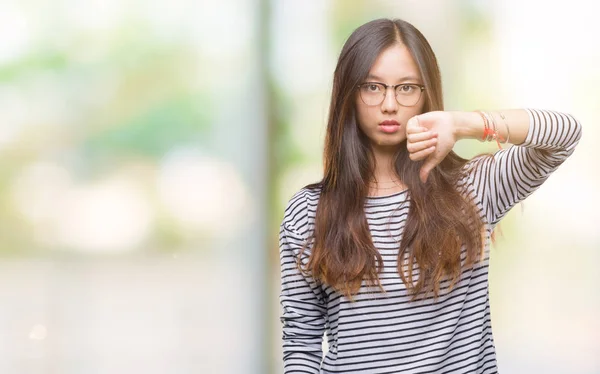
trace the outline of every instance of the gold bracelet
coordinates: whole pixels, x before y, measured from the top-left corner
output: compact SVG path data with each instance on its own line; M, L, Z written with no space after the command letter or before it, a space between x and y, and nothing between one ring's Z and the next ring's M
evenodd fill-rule
M484 133L482 139L484 141L490 141L495 140L501 150L502 148L499 142L502 138L498 132L497 125L495 118L492 112L489 113L484 111L478 111L484 120ZM490 121L492 124L493 128L490 128ZM505 124L506 126L506 121Z
M507 137L505 142L503 143L506 144L509 142L510 136L510 132L509 127L506 121L506 119L503 113L501 112L499 112L500 117L502 118L507 131Z

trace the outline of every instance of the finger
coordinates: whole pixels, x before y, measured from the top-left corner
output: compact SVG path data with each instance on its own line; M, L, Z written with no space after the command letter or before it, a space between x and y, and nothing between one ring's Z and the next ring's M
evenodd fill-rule
M434 152L436 147L432 146L414 153L409 153L409 158L414 161L417 161L425 158L430 155Z
M412 127L408 126L406 132L407 130L407 135L420 134L426 132L428 132L428 129L424 127L416 126L417 127Z
M411 120L410 119L406 125L406 132L415 133L423 132L428 130L428 128L420 125L419 122Z
M436 137L439 135L435 132L431 131L424 131L426 132L412 133L408 135L407 136L407 140L410 142L414 142L414 143L430 139L431 138Z
M437 144L438 139L439 138L435 137L427 140L414 143L412 142L407 142L407 150L411 153L419 152L420 151L428 148Z
M427 131L427 128L421 126L417 117L417 116L410 118L408 122L407 121L407 125L406 129L407 133L418 133L422 132Z

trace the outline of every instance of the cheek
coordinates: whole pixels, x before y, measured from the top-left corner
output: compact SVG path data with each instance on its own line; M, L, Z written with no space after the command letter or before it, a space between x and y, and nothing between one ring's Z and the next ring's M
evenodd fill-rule
M425 105L425 101L422 99L421 99L418 106L416 107L416 111L415 115L422 114Z
M356 106L357 119L358 119L360 124L363 125L367 125L373 121L374 115L372 109L373 108L366 107L359 105Z
M419 105L419 106L411 108L406 112L405 121L407 121L411 118L415 116L423 113L423 105Z
M361 107L360 103L356 101L355 107L355 111L356 119L360 128L364 128L364 124L368 122L368 117L366 114L365 108Z

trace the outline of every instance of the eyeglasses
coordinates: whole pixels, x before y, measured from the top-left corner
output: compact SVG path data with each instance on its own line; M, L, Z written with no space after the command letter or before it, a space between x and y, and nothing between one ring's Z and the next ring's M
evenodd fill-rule
M409 107L416 105L419 101L422 93L425 88L424 85L403 83L396 85L387 85L383 83L375 82L367 82L357 85L361 99L366 105L371 106L380 105L385 99L388 87L394 88L395 96L398 104Z

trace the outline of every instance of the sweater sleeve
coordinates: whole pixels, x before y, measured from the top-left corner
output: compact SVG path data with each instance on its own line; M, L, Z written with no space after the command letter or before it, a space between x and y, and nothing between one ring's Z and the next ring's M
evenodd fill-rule
M323 354L322 345L326 322L326 306L320 290L320 286L312 277L302 274L297 266L297 259L301 248L306 243L307 219L307 208L306 199L296 194L288 203L280 229L279 238L281 273L281 284L280 303L282 307L281 322L283 326L283 353L284 373L319 373ZM305 251L301 262L305 264L308 259Z
M527 197L540 187L557 168L572 154L582 135L581 125L574 117L569 114L546 110L525 109L529 116L529 129L526 139L522 144L498 151L491 157L476 157L467 164L471 181L475 187L477 195L482 199L483 206L486 211L486 217L490 225L494 225L501 220L512 207Z

